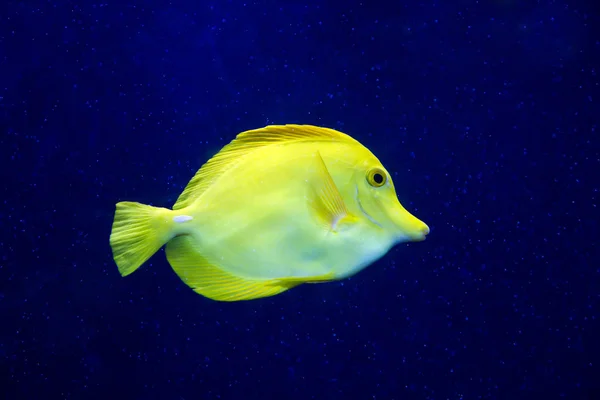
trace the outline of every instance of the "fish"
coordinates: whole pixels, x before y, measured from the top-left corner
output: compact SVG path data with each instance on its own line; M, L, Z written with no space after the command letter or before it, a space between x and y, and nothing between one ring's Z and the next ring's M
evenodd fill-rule
M310 125L272 125L241 132L200 168L186 186L171 209L127 201L117 202L110 237L110 244L114 261L123 277L130 275L164 246L168 262L181 281L198 294L214 301L230 302L251 300L275 296L303 284L332 282L352 277L386 255L398 243L423 241L430 232L429 226L409 212L399 201L391 175L374 154L350 135L334 129Z

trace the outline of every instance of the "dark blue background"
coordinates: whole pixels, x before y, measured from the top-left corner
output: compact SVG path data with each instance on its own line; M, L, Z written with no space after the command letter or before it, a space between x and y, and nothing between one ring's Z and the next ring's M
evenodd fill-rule
M330 1L52 1L4 1L0 11L0 150L2 173L0 221L0 397L8 399L512 399L600 399L600 256L597 243L600 193L599 115L600 21L593 1ZM361 140L394 173L400 201L433 229L426 242L401 245L359 275L341 282L300 287L276 297L241 303L214 303L190 291L169 267L162 250L132 277L120 278L108 242L115 202L126 199L170 207L197 169L240 131L275 123L305 123L337 128Z

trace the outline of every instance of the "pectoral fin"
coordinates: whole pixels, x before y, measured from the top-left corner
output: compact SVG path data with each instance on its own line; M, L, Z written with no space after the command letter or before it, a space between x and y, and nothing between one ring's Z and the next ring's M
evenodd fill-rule
M310 187L309 203L312 208L319 223L323 224L324 228L329 231L337 232L343 224L353 223L356 219L347 209L342 197L333 180L325 164L319 151L314 153L314 173L309 181Z

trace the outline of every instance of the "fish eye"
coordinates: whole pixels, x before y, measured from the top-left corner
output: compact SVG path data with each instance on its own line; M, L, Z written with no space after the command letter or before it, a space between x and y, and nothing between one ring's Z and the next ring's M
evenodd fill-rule
M380 187L384 185L387 181L387 176L385 172L379 168L373 168L368 172L367 176L367 180L370 185L374 187Z

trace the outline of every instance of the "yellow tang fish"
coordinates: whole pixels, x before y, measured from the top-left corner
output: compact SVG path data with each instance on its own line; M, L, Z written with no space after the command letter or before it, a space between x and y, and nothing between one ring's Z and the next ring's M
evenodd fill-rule
M353 275L383 256L397 243L424 240L429 231L428 226L408 212L399 202L389 173L370 151L350 136L335 130L307 125L284 125L266 127L241 133L203 166L188 184L172 209L154 207L133 202L121 202L117 204L110 240L114 259L122 276L130 275L164 245L169 263L180 278L197 293L217 301L235 301L255 299L276 295L301 284L339 280Z

